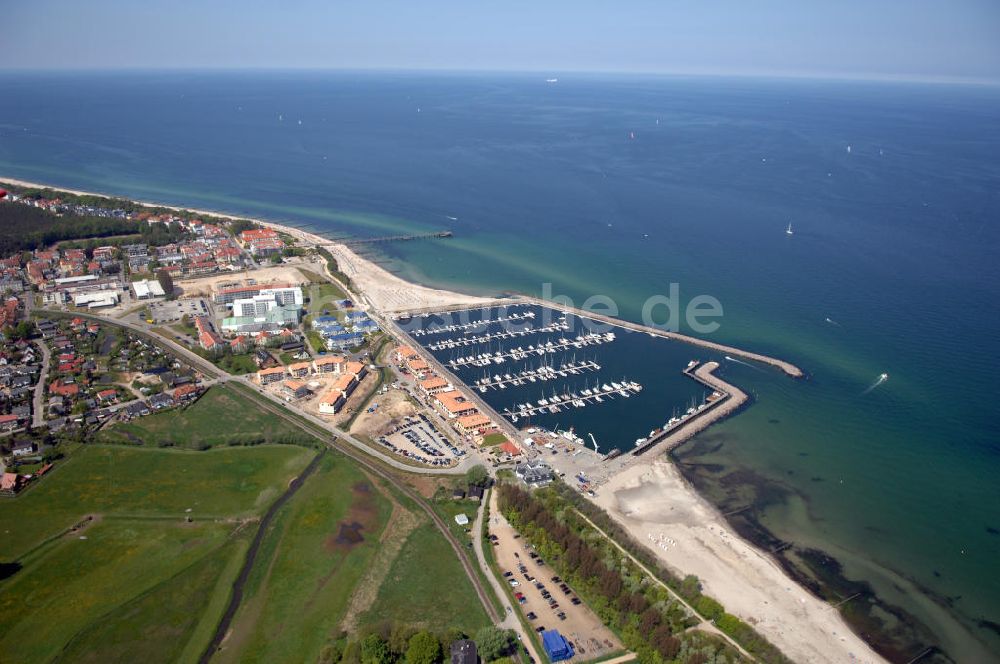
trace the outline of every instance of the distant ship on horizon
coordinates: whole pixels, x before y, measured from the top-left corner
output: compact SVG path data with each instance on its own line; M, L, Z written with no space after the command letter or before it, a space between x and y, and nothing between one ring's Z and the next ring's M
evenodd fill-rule
M558 82L558 78L548 78L550 79L546 79L546 83L550 83L551 84L556 83Z

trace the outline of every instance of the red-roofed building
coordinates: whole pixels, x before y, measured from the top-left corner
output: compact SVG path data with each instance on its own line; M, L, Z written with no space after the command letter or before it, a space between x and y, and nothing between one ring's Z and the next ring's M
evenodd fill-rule
M97 393L97 399L102 403L110 403L114 402L117 398L117 391L114 389L107 389Z
M4 472L0 478L0 493L12 496L20 489L20 476L15 473Z
M207 318L203 316L196 316L193 320L198 331L199 343L203 349L210 351L217 351L222 349L226 344L224 340L215 332Z
M191 400L197 397L200 392L200 388L196 385L189 384L178 387L174 390L173 395L175 402L180 403Z
M75 383L65 383L62 379L58 379L50 384L48 390L50 394L66 397L76 397L79 393L79 385Z
M238 354L246 353L249 349L249 339L244 335L240 335L235 338L229 343L233 353Z
M16 429L19 424L19 420L18 416L11 414L6 415L0 415L0 431L10 431Z
M258 380L261 385L265 385L282 380L283 380L286 375L285 368L283 366L267 369L263 369L257 372Z
M514 443L508 440L500 444L499 448L501 451L511 456L518 456L522 454L520 448Z

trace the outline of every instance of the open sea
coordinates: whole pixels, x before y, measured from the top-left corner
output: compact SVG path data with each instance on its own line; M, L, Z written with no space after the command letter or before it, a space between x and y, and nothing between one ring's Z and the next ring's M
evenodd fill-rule
M675 452L675 460L701 491L727 511L747 507L731 519L739 531L777 553L786 568L832 601L893 660L904 662L931 647L927 661L983 662L1000 660L1000 255L1000 90L995 88L883 83L564 75L553 85L537 74L207 73L0 74L0 175L293 223L334 236L370 236L451 229L454 239L381 245L374 257L402 276L432 285L492 294L507 291L568 295L578 306L595 293L613 298L623 317L640 320L644 301L678 283L682 302L701 294L717 297L725 312L712 339L789 359L809 372L805 382L739 365L726 366L726 377L754 395L755 404ZM659 365L675 373L678 358L643 354L645 388ZM869 390L883 371L890 379Z

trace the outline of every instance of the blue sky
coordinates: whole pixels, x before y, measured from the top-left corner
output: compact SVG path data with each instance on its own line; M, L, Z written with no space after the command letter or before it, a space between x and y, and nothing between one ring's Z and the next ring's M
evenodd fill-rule
M36 0L5 3L0 21L0 68L386 68L569 71L609 71L957 79L1000 80L1000 0L784 0L638 0L631 2L576 0L463 0L353 0L214 1L175 0Z

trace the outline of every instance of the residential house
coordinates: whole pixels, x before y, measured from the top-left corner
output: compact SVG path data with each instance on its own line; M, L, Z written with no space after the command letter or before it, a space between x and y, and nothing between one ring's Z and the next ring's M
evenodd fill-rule
M33 442L29 440L15 442L11 447L13 457L23 457L30 456L38 452L38 446Z
M332 356L323 356L318 358L313 361L313 365L314 369L317 374L332 373L341 374L348 361L342 356L330 355Z
M258 380L261 385L267 385L284 379L286 374L285 368L283 366L267 369L263 369L257 372L257 376Z

